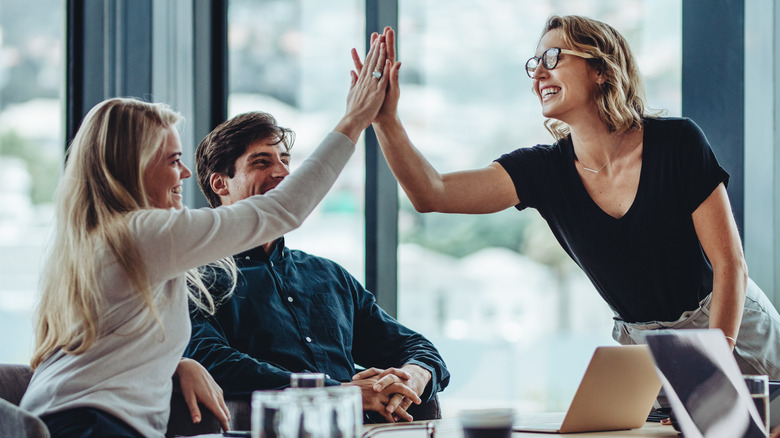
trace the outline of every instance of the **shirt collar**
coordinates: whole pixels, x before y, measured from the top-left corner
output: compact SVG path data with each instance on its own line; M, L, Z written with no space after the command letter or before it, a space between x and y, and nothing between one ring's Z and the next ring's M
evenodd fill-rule
M273 260L277 260L282 258L285 246L284 237L281 237L273 244L270 257L265 251L262 245L235 255L234 258L238 260L254 260L266 262Z

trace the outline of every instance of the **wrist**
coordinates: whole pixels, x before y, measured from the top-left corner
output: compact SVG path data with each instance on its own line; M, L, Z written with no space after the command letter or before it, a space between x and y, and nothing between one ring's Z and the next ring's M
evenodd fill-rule
M400 119L397 116L396 111L386 115L380 114L376 117L372 123L375 127L382 128L386 128L400 123Z
M356 145L362 131L365 129L365 126L361 126L358 122L353 116L349 115L345 115L338 123L333 130L334 132L338 132L348 137Z
M420 392L421 394L425 388L432 378L431 372L421 366L414 364L408 364L401 368L412 376L411 380L419 382Z

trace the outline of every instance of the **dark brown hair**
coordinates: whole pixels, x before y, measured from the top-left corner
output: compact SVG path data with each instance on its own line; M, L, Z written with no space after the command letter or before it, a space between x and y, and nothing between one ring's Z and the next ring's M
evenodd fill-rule
M258 111L241 114L222 123L201 141L196 151L196 171L199 186L213 208L222 204L218 195L211 189L210 180L212 173L222 173L231 178L235 176L235 163L246 151L249 146L259 141L270 140L275 144L283 144L288 152L292 148L294 141L294 132L290 129L279 126L273 116L267 113Z

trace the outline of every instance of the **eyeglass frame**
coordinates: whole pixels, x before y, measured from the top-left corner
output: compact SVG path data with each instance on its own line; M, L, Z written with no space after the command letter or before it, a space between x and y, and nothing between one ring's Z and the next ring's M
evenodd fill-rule
M528 59L525 65L526 74L533 80L536 71L541 64L548 70L552 70L557 67L558 63L560 60L560 54L572 55L587 59L594 59L594 56L584 53L575 51L568 49L564 49L556 47L552 47L544 51L541 56L534 56ZM544 61L550 51L554 51L557 50L555 58L555 63L549 68ZM537 63L532 72L530 71L528 65L533 60Z

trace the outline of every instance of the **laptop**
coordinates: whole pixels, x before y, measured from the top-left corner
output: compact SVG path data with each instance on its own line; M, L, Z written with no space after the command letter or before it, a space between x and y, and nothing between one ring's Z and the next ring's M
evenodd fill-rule
M629 346L604 346L596 348L579 386L562 422L537 424L516 424L512 427L515 432L557 433L568 433L619 430L639 428L645 424L662 385L657 373L649 350L646 345L633 345Z
M767 437L767 432L745 384L742 375L722 332L717 329L694 329L688 330L667 330L647 333L645 338L660 374L664 390L672 407L672 411L684 436L691 438L704 437L734 437L751 438Z
M779 425L780 425L780 381L769 381L769 397L770 405L769 409L770 413L770 429L773 429Z

